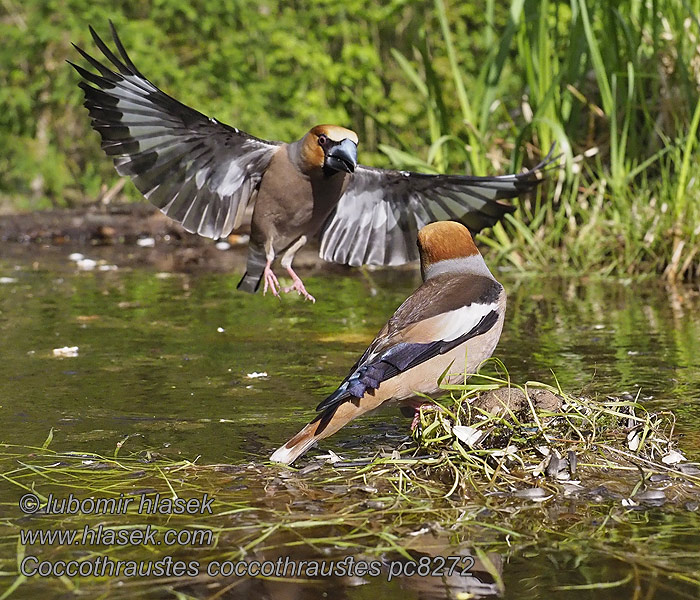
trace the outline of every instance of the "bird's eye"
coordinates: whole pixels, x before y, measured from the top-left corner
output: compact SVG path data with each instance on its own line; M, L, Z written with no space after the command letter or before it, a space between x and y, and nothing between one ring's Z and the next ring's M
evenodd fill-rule
M322 134L318 136L318 144L322 146L326 144L328 138L327 137L325 134Z

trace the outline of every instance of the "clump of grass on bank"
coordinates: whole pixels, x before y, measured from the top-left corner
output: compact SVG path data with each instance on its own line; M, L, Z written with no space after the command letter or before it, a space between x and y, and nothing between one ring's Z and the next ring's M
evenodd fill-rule
M444 482L446 497L467 497L509 496L541 501L557 495L621 500L626 506L695 500L700 490L700 467L682 464L686 459L677 449L674 415L669 412L651 413L638 402L609 396L601 399L573 396L560 389L536 381L517 386L506 376L477 375L463 385L443 385L453 396L453 403L447 406L421 408L419 425L414 432L415 445L404 452L418 456L399 460L405 476L419 487L427 482ZM375 464L371 468L386 468Z

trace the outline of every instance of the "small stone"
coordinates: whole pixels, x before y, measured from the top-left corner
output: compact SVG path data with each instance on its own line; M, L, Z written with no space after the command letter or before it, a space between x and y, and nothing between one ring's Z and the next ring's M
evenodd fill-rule
M490 390L483 393L471 403L472 407L497 416L506 416L509 412L518 413L530 409L529 399L536 411L558 412L562 409L563 399L549 390L537 388L528 390L528 396L518 388L501 388L494 390Z
M538 487L533 487L535 488L530 488L518 490L512 495L519 498L527 499L535 501L543 501L553 496L543 489Z
M563 402L561 397L546 389L529 389L528 391L530 398L534 405L537 411L556 412L561 411Z
M663 491L659 490L650 489L635 495L634 498L635 501L650 505L659 506L665 503L667 500L665 493Z
M94 270L97 265L97 261L88 258L84 258L77 261L76 262L77 267L81 270Z
M494 390L490 390L483 393L471 403L472 407L494 415L501 416L506 415L509 411L518 412L524 409L527 405L527 401L524 393L519 388L502 388Z

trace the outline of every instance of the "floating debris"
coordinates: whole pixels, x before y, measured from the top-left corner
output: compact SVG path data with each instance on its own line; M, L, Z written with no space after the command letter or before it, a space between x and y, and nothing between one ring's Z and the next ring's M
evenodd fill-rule
M72 347L64 346L66 347L54 348L53 351L53 356L62 358L73 357L78 357L79 346L70 346Z
M552 497L553 495L545 490L538 487L523 489L513 492L513 496L525 499L534 501L539 502L546 500Z
M464 425L457 425L452 427L452 430L455 436L462 442L471 448L473 448L487 434L479 429Z
M7 284L16 283L18 279L11 277L0 277L0 284Z
M696 464L690 463L689 464L679 465L677 467L679 471L686 475L696 476L700 476L700 466Z
M636 502L650 505L659 506L666 503L668 499L667 498L665 493L661 490L653 489L638 493L633 497Z
M268 376L267 372L253 372L247 374L247 378L252 379L268 377Z
M151 237L144 237L146 238L141 238L137 239L136 244L140 247L147 248L151 248L155 247L155 239Z
M68 256L68 260L75 262L79 261L85 258L83 254L79 253L73 253Z
M684 455L679 452L675 450L673 450L661 458L661 461L665 464L669 465L676 464L683 461L687 460Z
M217 327L217 332L221 333L225 332L225 329L222 327Z
M329 450L327 454L320 455L318 458L325 460L331 464L335 464L343 462L344 460L343 458L331 450Z
M231 248L231 244L225 241L220 241L215 244L216 249L223 251L229 250Z

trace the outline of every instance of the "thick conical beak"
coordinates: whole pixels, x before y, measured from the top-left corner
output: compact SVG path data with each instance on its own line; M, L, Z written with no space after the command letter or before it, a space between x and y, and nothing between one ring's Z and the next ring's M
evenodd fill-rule
M341 142L331 147L328 151L325 158L325 166L336 171L344 171L348 173L353 173L357 164L357 145L351 140L347 138Z

